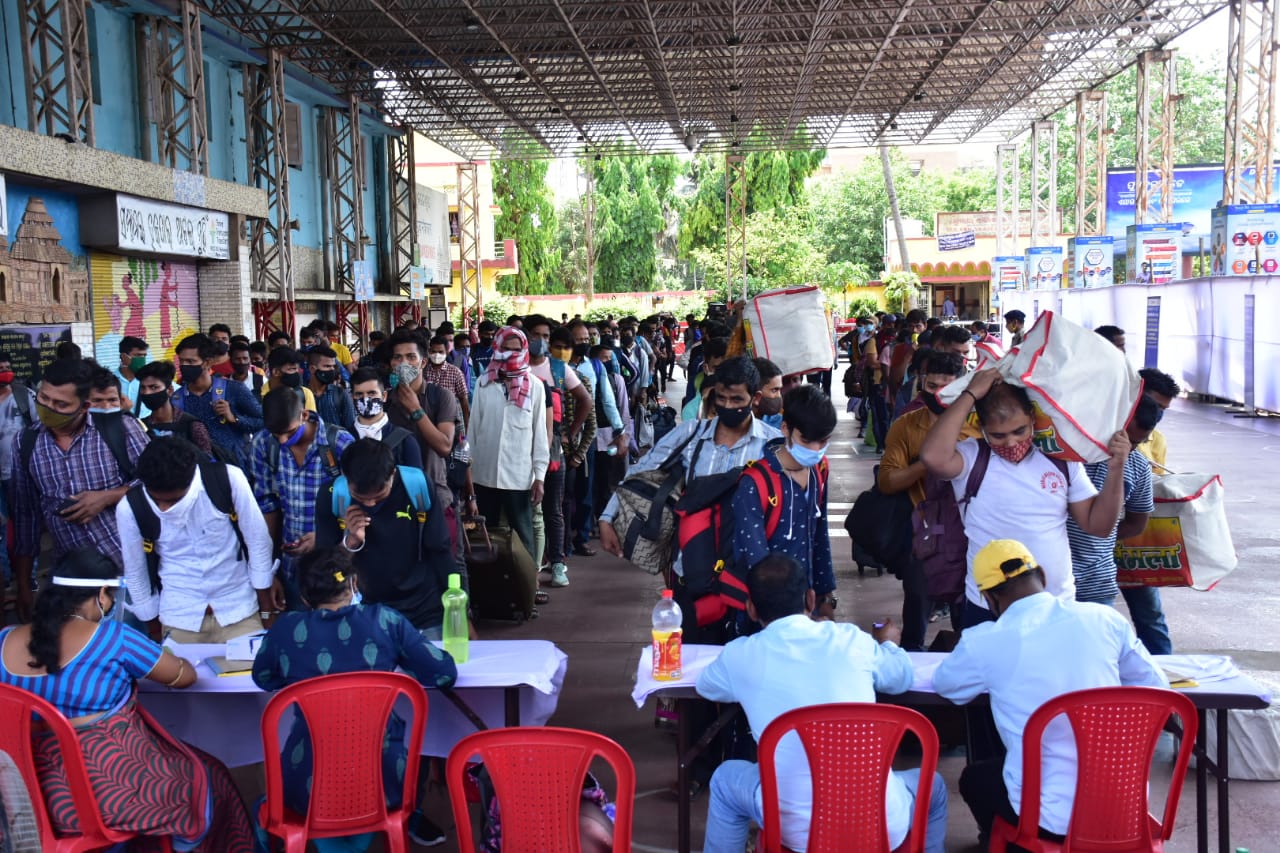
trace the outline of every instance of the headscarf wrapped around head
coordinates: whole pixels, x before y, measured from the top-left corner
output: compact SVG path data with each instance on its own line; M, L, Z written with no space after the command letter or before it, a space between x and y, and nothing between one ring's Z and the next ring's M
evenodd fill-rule
M531 404L529 397L530 386L528 341L523 332L515 327L508 326L502 328L495 336L493 343L493 355L487 367L487 382L505 382L507 396L510 402L523 409L527 409ZM520 341L522 347L518 350L506 351L504 345L512 336Z

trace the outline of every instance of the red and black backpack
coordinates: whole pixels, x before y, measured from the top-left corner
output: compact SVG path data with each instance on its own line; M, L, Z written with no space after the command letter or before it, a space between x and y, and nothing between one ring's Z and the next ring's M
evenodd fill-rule
M745 478L753 479L761 501L761 511L764 515L766 540L773 538L781 519L780 498L783 486L779 473L770 466L758 460L723 473L695 478L687 487L676 507L678 540L685 583L697 602L698 625L706 626L723 617L729 609L744 610L747 597L745 579L749 566L737 566L734 545L735 522L732 501L738 485ZM820 500L826 487L829 470L827 460L823 459L814 469Z

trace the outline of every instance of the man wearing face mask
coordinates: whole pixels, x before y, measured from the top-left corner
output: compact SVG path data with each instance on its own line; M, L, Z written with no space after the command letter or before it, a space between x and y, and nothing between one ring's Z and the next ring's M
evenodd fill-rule
M439 386L452 393L461 411L461 425L464 435L470 420L470 405L467 384L465 378L460 370L448 361L449 338L442 336L436 336L430 340L428 346L427 363L423 365L423 377L426 382Z
M350 552L359 576L363 604L384 604L400 612L429 639L440 639L443 614L441 595L447 587L448 575L458 571L450 546L443 505L432 501L425 512L420 511L418 500L411 496L392 452L386 443L365 437L351 445L342 458L342 473L351 500L340 518L334 516L332 485L324 487L316 500L315 539L317 548L341 547Z
M929 432L945 409L937 398L936 393L964 372L964 365L958 356L950 353L928 352L919 371L916 400L920 406L897 417L887 434L885 450L878 469L878 488L885 494L908 493L913 505L918 505L926 498L925 483L928 471L920 456L920 451ZM923 651L931 608L925 585L924 566L918 559L908 554L904 564L888 568L902 580L904 596L902 612L902 647L909 651ZM967 422L960 429L961 438L980 438L981 430Z
M551 357L547 361L547 366L564 399L564 419L570 426L563 434L564 481L561 512L563 524L559 553L566 556L573 548L575 532L583 526L578 515L580 481L585 481L588 473L588 461L594 450L597 427L591 391L576 369L570 364L574 354L572 335L567 327L562 326L549 332ZM531 368L537 376L538 367L531 358ZM573 429L580 422L580 429Z
M453 394L443 388L429 383L423 378L422 371L427 358L427 348L423 339L414 333L401 330L393 334L388 342L392 375L386 410L392 424L409 430L418 441L422 454L424 471L435 488L435 497L440 506L447 507L453 503L453 492L448 483L447 461L452 451L458 418L458 406Z
M628 457L627 448L633 429L630 401L626 385L613 358L614 350L609 343L591 347L589 354L594 369L612 387L623 423L623 436L627 438L627 444L619 449L615 433L608 427L600 428L597 433L596 456L593 480L592 507L603 507L626 474Z
M392 449L396 464L422 469L421 449L413 434L403 428L392 425L385 410L386 400L386 387L381 374L374 368L360 368L352 376L352 395L356 416L355 425L349 431L355 439L373 438L384 442Z
M41 533L47 529L52 539L54 560L79 548L90 547L121 564L121 543L112 510L130 487L120 460L94 424L88 410L93 366L82 360L56 360L45 369L36 400L36 412L39 422L19 437L19 447L28 443L31 449L14 459L11 481L12 513L16 533L13 562L19 620L28 621L31 617L33 568L41 545ZM120 423L130 479L137 460L148 439L139 421L127 417Z
M355 425L355 411L347 391L338 384L339 376L339 363L336 352L327 346L314 346L307 354L310 375L309 388L315 396L317 413L325 423L337 424L349 430Z
M194 445L175 437L154 439L137 459L140 484L115 510L123 548L124 569L130 596L129 610L142 622L153 622L152 636L166 632L179 643L224 643L229 639L262 630L262 615L284 608L283 588L274 581L271 538L245 475L237 468L208 462ZM149 520L158 522L159 534L153 542L162 589L153 589L139 519L134 506ZM211 496L213 489L222 489L235 513L235 523Z
M256 396L261 396L261 390L266 380L264 371L254 365L254 356L251 344L243 341L233 341L230 348L230 356L232 367L232 379L242 384ZM261 356L264 364L266 355L264 344Z
M478 335L476 345L472 347L471 352L473 375L478 378L486 373L489 360L493 354L493 339L498 327L492 321L486 320L479 324L476 331Z
M783 380L780 368L767 358L754 358L753 362L761 376L761 390L759 401L753 408L753 415L771 427L780 428L782 423L783 399Z
M262 387L260 395L264 398L269 393L280 388L292 388L299 396L306 411L317 412L316 398L311 389L306 386L301 368L302 355L289 347L277 347L269 352L267 381Z
M597 430L608 427L613 430L613 445L619 454L626 451L627 437L611 383L607 381L603 367L597 372L595 363L589 359L591 344L587 326L580 321L574 321L569 328L574 344L570 362L593 399ZM574 484L575 505L573 534L573 552L580 556L592 556L597 552L587 544L591 538L595 512L593 501L596 454L588 451L584 471L579 472Z
M151 414L141 420L152 438L175 436L189 441L206 454L212 455L213 450L208 431L203 423L191 415L175 408L171 401L171 390L175 373L173 363L166 361L150 362L137 372L141 403L150 410Z
M127 399L135 414L142 419L149 411L138 407L139 393L137 373L147 362L148 344L138 337L127 336L121 339L119 346L120 363L113 373L120 381L122 395Z
M200 333L183 338L176 347L176 354L182 385L172 399L174 407L195 417L205 425L213 445L221 449L228 457L247 463L249 441L263 427L261 403L243 385L211 373L211 365L217 354L217 348L211 339Z
M467 334L460 333L453 336L453 347L447 356L447 361L462 373L469 398L474 389L475 374L474 374L471 356L471 340Z
M34 395L15 376L9 354L0 352L0 507L7 519L10 502L10 483L14 461L17 437L24 429L37 420L34 408ZM5 568L7 578L9 569L7 548L0 546L0 564Z
M721 575L721 603L738 610L745 610L747 595L746 572L770 554L786 554L804 568L815 602L812 612L815 617L833 619L837 603L836 588L827 519L827 467L825 456L837 422L836 411L830 399L815 385L801 384L785 394L782 440L770 441L757 465L768 467L773 481L782 485L777 494L762 496L756 478L743 475L733 497L735 559ZM778 523L772 536L767 535L766 520L760 509L764 503L775 503Z
M255 494L273 540L282 552L281 573L291 607L298 602L294 573L297 559L315 548L315 523L318 493L340 475L339 461L344 452L354 441L350 433L337 426L323 423L315 413L303 410L300 397L288 389L278 389L267 395L263 402L264 429L253 439L250 468Z
M1086 534L1101 537L1111 534L1124 508L1123 470L1131 445L1123 429L1114 433L1107 446L1110 457L1107 476L1101 492L1091 483L1081 462L1059 462L1042 454L1034 445L1034 409L1025 389L1002 382L996 368L978 371L959 399L942 413L921 446L920 457L930 474L951 482L959 503L965 496L970 471L981 458L988 464L978 490L963 512L968 543L964 628L995 619L979 593L973 574L974 557L981 546L994 539L1017 538L1036 554L1045 570L1047 591L1062 599L1073 600L1075 591L1066 521L1069 515ZM960 441L961 430L975 408L984 438Z

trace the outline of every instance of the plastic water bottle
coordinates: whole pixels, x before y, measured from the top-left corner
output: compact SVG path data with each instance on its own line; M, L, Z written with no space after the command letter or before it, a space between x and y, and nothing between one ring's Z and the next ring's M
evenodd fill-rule
M668 681L679 680L682 675L681 657L682 649L682 613L680 607L674 602L672 590L663 590L662 598L654 607L652 617L652 677L659 681Z
M448 576L448 589L441 595L444 611L442 631L444 648L458 664L467 662L469 655L469 634L467 618L468 595L461 587L461 576L455 573Z

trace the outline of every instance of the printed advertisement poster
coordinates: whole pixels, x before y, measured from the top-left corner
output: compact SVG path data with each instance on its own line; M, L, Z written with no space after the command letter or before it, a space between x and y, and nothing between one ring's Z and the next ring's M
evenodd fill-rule
M200 324L196 265L187 263L131 258L93 251L90 260L95 304L93 313L95 356L101 364L114 368L119 362L119 341L127 335L147 340L151 359L168 359L172 357L172 348L185 336L200 331Z
M993 258L992 264L992 276L991 287L993 291L1024 289L1025 258L1021 256L1001 256Z
M1025 254L1026 262L1025 282L1028 289L1035 290L1060 289L1063 285L1064 250L1058 246L1028 247Z
M42 375L44 368L54 360L56 345L63 341L71 341L71 325L40 326L36 325L2 325L0 329L0 350L10 355L12 368L17 377L33 387Z
M1211 214L1223 197L1223 167L1219 165L1175 166L1174 175L1172 220L1187 224L1188 236L1183 239L1183 250L1196 251L1199 237L1209 236L1211 229ZM1136 184L1134 170L1107 170L1106 211L1107 233L1119 240L1126 236L1126 227L1134 223L1134 214L1136 203ZM1280 166L1273 172L1273 187L1280 191ZM1244 181L1253 181L1254 169L1245 169ZM1155 182L1158 173L1149 172L1149 181ZM1277 197L1278 193L1274 191L1272 197Z
M428 271L420 266L414 266L410 268L410 299L413 301L420 301L425 298L425 286L428 280Z
M417 264L425 269L426 276L425 283L448 286L451 279L452 260L451 256L450 219L448 196L443 192L418 184L416 188L417 205L416 228L419 257Z
M354 295L354 299L358 302L367 302L372 300L374 296L374 284L370 262L363 260L351 261Z
M1257 205L1231 205L1213 210L1212 253L1213 260L1212 269L1214 275L1238 276L1275 274L1280 268L1280 204L1261 204Z
M1068 257L1071 279L1069 286L1077 288L1093 288L1107 286L1113 284L1114 239L1110 236L1084 236L1068 239Z
M1129 225L1127 231L1127 280L1142 284L1166 284L1178 277L1181 258L1181 244L1182 229L1180 224L1155 223L1139 225Z

